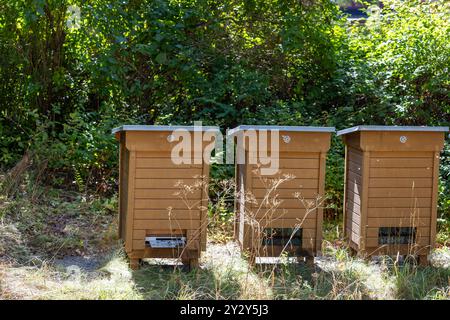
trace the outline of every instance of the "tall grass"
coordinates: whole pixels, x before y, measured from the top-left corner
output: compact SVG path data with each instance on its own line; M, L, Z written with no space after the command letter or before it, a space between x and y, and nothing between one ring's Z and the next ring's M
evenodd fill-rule
M374 261L353 256L341 240L338 232L329 232L332 236L322 245L322 256L317 258L313 268L290 258L287 249L275 260L255 266L243 253L233 239L232 216L229 211L235 195L233 182L224 183L224 189L216 194L209 208L208 233L213 235L201 260L200 267L189 271L181 267L180 261L165 259L149 259L140 270L130 270L126 257L116 240L114 214L108 214L110 201L87 200L75 194L63 197L59 191L36 192L32 199L29 192L14 192L14 196L2 197L3 218L0 222L0 299L237 299L449 299L450 259L450 250L445 247L435 250L431 256L432 266L420 267L413 261L406 263L387 257ZM61 245L60 237L52 236L56 229L42 228L49 222L58 221L57 217L63 217L68 226L77 226L79 231L70 233L71 243L86 242L98 261L98 267L94 270L88 270L79 265L64 267L52 258L54 249ZM66 245L60 254L87 254L83 247ZM268 198L267 202L277 205L276 188ZM33 243L37 231L47 238ZM336 227L330 224L327 228L334 231ZM247 195L249 202L253 196Z

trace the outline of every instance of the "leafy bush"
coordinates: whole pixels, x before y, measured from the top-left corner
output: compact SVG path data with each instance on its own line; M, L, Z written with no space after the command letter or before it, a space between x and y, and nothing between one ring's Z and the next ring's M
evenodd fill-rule
M441 157L440 177L439 196L439 221L443 228L449 231L448 234L450 238L450 146L447 142Z
M32 151L42 165L51 171L54 184L74 183L78 189L93 188L103 190L115 185L117 161L116 145L110 131L115 125L123 123L152 124L188 124L196 120L226 128L241 124L330 125L342 128L357 124L448 125L450 121L449 71L450 57L449 2L442 0L429 2L386 0L368 10L368 19L362 22L346 19L336 4L329 0L307 1L226 0L219 3L205 0L137 1L19 0L0 3L0 135L0 167L10 168L28 151ZM327 190L330 196L329 215L341 212L343 156L342 143L336 138L328 159ZM440 209L441 217L448 218L449 170L445 154L443 158ZM79 6L81 15L78 28L71 27L67 10L70 5ZM213 167L213 177L230 178L232 169Z
M340 60L342 65L341 78L348 83L346 93L351 99L349 104L342 111L348 110L349 120L356 122L383 124L437 125L450 123L450 79L448 70L450 56L444 53L450 51L450 26L448 15L450 4L445 1L421 2L414 1L384 0L382 9L374 5L369 12L369 17L364 24L353 23L349 28L348 46Z

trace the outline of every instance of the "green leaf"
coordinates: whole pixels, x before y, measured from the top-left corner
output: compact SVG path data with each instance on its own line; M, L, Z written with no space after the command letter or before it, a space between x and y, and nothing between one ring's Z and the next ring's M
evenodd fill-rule
M158 54L155 59L158 64L166 64L167 60L167 56L165 52L162 52Z

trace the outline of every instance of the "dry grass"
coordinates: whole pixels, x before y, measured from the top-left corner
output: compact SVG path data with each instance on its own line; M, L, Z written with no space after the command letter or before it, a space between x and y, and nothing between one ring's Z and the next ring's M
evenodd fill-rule
M106 257L98 269L91 271L84 271L74 266L63 268L46 262L39 266L20 266L2 265L0 269L0 298L5 299L186 299L190 300L211 299L449 299L449 268L442 269L437 262L450 264L449 249L439 249L434 254L435 267L418 268L405 265L401 267L389 268L386 263L376 263L350 257L344 248L327 247L324 256L316 261L316 270L311 270L301 264L283 262L277 265L275 275L272 277L272 266L253 268L242 257L234 241L223 244L209 244L207 252L202 258L200 269L188 272L177 266L168 264L168 260L150 260L141 270L130 271L123 254L118 250Z
M75 300L86 299L139 299L141 297L132 280L132 273L128 268L127 263L122 255L111 257L103 267L91 273L84 272L76 266L69 267L65 269L58 268L57 266L45 263L38 267L25 266L17 267L5 267L0 271L1 277L1 297L4 299L71 299Z
M267 264L250 265L233 239L228 203L234 198L234 187L229 184L223 187L224 193L218 194L214 205L209 208L210 218L209 232L213 235L201 260L199 269L187 272L175 260L161 259L151 259L141 270L131 271L116 237L115 210L116 201L83 197L53 190L40 191L36 186L31 199L28 192L15 193L15 198L4 197L0 199L0 299L241 299L450 299L450 250L445 247L435 250L432 256L432 266L424 268L411 264L401 264L384 257L379 261L369 261L351 256L339 240L340 235L335 226L330 223L327 227L330 242L325 243L322 257L317 258L313 269L301 263L292 262L285 254ZM95 256L95 268L89 268L76 261L64 264L56 258L67 258L70 254L78 256ZM267 197L267 202L280 203Z

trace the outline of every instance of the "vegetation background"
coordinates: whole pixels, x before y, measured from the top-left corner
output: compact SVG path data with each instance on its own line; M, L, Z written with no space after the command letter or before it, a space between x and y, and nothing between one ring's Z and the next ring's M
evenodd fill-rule
M113 127L124 124L190 124L200 119L206 125L219 125L223 130L242 124L301 125L334 126L339 129L361 124L394 125L450 125L450 1L389 0L361 2L367 10L367 19L352 19L341 9L356 3L349 1L312 0L154 0L150 1L138 0L4 0L0 4L0 170L7 173L2 184L0 219L7 218L17 207L17 200L25 195L38 197L52 188L94 199L94 205L86 215L103 210L115 212L118 172L118 146L110 132ZM327 162L327 221L339 221L342 213L343 183L343 144L335 137ZM450 238L450 149L448 141L442 156L439 202L439 243L447 244ZM221 189L220 181L232 178L233 167L213 166L211 190ZM220 204L224 222L232 216L231 202ZM39 182L40 189L16 188L25 182Z

